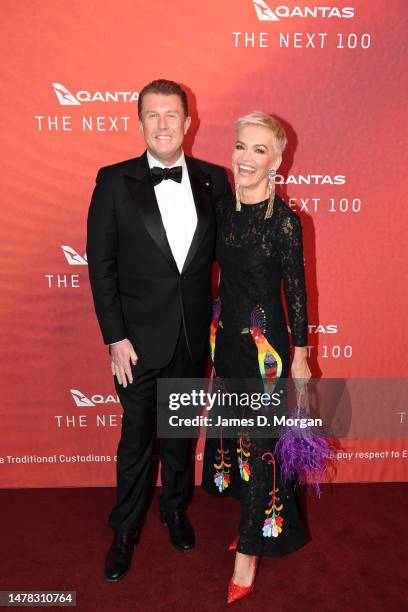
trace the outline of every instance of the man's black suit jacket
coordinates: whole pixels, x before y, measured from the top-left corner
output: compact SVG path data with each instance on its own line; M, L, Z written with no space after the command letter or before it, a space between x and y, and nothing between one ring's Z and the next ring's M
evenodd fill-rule
M170 248L159 210L145 152L142 156L101 168L98 173L88 215L87 252L90 280L96 313L105 343L109 344L129 337L142 365L151 368L161 368L168 364L173 354L181 324L184 328L190 353L194 361L202 359L208 349L208 342L211 311L211 274L215 241L215 224L214 203L216 198L231 190L224 168L185 156L198 218L196 230L181 273L178 269Z

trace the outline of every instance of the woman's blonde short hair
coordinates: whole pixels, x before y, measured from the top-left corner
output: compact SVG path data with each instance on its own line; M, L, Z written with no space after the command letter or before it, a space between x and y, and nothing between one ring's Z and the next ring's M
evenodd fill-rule
M271 130L273 134L275 143L275 150L278 156L282 154L287 144L287 137L284 128L278 119L261 111L254 111L240 118L235 122L235 126L237 134L243 128L249 126L260 126Z

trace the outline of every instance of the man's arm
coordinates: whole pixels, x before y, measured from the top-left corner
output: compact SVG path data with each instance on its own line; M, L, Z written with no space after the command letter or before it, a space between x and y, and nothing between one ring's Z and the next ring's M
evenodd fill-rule
M223 196L232 194L232 190L231 187L226 170L224 168L220 168L219 173L217 177L217 181L215 183L214 195L216 199Z
M89 276L96 313L105 344L113 343L127 337L127 333L118 292L117 280L118 276L117 269L117 226L114 207L114 198L109 180L102 168L98 173L88 213L87 230L87 252Z
M109 179L102 168L98 173L94 190L88 214L87 231L87 252L89 276L96 313L105 344L110 344L112 374L116 376L119 383L126 387L128 380L131 384L133 380L130 363L137 363L137 356L131 343L127 338L127 333L118 291L117 253L118 237L114 205L114 198Z

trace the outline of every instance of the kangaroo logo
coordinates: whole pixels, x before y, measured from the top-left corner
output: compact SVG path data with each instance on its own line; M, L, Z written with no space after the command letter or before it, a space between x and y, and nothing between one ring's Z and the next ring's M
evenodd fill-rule
M95 404L80 391L74 389L70 389L70 392L74 400L77 407L86 407L95 406Z
M56 83L52 83L53 88L58 100L61 105L82 105L63 85Z
M79 255L74 249L66 245L61 245L61 248L70 266L71 265L87 265L87 258L85 253L84 256Z
M264 21L279 21L279 18L266 3L262 0L253 0L254 7L256 11L259 20Z

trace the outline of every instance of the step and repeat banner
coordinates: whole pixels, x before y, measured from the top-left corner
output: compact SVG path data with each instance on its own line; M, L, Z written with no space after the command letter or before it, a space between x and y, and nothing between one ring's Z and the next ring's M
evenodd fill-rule
M185 152L229 168L234 139L233 120L253 110L262 110L281 118L290 142L279 171L277 191L299 214L303 225L309 313L309 358L314 378L404 378L408 369L406 259L407 212L404 131L406 123L406 70L403 64L407 35L406 0L317 0L286 2L282 0L182 0L146 2L135 0L3 0L0 7L2 27L1 164L2 199L1 244L2 400L0 406L0 487L102 486L115 484L115 452L120 433L122 411L114 390L109 357L94 316L85 255L87 211L98 168L141 154L145 146L138 129L137 108L138 91L154 78L168 78L181 83L189 93L192 121ZM336 481L408 481L408 441L403 437L343 440ZM203 441L196 448L196 478L200 481Z

